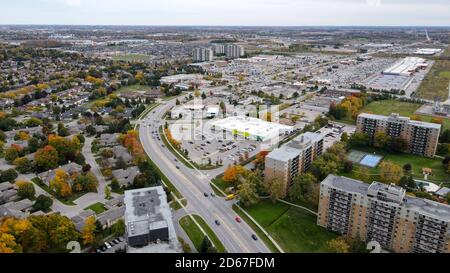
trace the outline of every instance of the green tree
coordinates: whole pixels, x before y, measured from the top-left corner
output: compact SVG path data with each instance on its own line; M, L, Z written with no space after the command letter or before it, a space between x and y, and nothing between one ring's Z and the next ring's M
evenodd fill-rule
M34 199L36 191L35 193L35 190L34 185L30 182L23 181L19 181L15 184L18 186L18 194L21 198Z
M51 198L44 195L39 195L36 200L33 206L33 208L37 211L48 211L51 207L53 205L53 201Z
M244 180L241 184L238 185L237 195L239 196L239 200L241 204L245 207L248 207L257 204L259 200L259 197L257 193L256 187L257 185L248 180Z
M369 145L370 145L370 140L368 135L363 133L358 133L358 132L354 134L353 134L351 138L350 137L349 145L352 147L365 147Z
M270 196L271 199L274 204L278 199L285 197L286 191L285 185L283 181L281 179L277 178L273 178L266 181L266 190Z
M318 206L319 197L319 193L320 189L319 184L315 176L310 173L298 175L293 178L293 183L290 189L289 194L290 199L297 202L302 202L310 204L314 206Z
M7 162L11 163L20 156L19 151L14 147L9 147L11 148L7 148L4 153L5 159Z
M390 142L391 141L389 136L388 136L383 132L377 132L374 137L374 146L378 148L384 149L384 148L388 147L388 146Z
M13 169L8 169L8 170L1 172L0 176L0 180L1 182L5 182L9 181L10 182L14 182L17 177L18 177L18 173Z
M12 163L16 166L16 170L22 174L26 174L32 172L33 168L33 166L31 162L25 157L20 157L22 158L18 158Z
M111 226L111 230L114 235L117 236L121 236L125 234L125 230L126 228L125 223L123 219L119 219L115 224Z
M202 242L199 253L217 253L217 251L212 245L208 237L206 236L205 236Z

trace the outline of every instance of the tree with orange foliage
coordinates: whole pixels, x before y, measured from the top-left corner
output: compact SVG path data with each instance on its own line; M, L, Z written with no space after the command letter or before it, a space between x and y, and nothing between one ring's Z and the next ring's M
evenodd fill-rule
M234 166L230 166L225 172L223 178L224 181L228 183L236 184L239 182L239 178L243 175L244 175L247 170L243 167L239 165L232 165Z
M436 118L432 118L431 123L442 124L443 124L443 118L438 118L434 117Z
M43 148L38 150L36 153L34 158L36 162L36 166L37 166L39 170L43 171L56 168L58 165L59 158L57 150L53 147L48 145Z

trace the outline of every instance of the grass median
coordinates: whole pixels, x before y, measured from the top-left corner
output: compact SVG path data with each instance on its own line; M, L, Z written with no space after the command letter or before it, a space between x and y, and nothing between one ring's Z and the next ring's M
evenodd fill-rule
M190 216L186 216L180 219L180 224L184 231L185 231L199 253L201 250L201 246L205 236L199 228L191 218ZM225 248L221 242L213 231L209 226L201 217L197 215L193 215L193 216L197 222L202 228L206 233L216 248L218 253L225 253L227 252Z

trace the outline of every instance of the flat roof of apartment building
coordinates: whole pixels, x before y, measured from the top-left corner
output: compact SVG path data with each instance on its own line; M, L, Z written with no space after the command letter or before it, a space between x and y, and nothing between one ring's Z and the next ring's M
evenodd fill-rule
M127 234L130 236L137 236L149 233L149 231L168 227L169 221L171 221L171 212L166 199L166 195L162 187L157 187L126 191L125 193L124 202L126 207L125 214L125 221L127 228Z
M425 122L419 121L414 121L407 117L399 116L398 114L394 114L394 113L389 116L379 115L367 113L362 113L358 116L361 117L371 119L379 120L389 122L406 122L411 125L419 127L422 127L434 129L441 129L442 125L434 123Z
M433 218L437 218L442 221L450 221L450 206L448 205L429 200L413 197L405 196L401 204L404 208L412 210ZM386 185L376 182L371 185L364 183L360 181L344 177L337 176L333 175L329 175L322 183L323 184L346 192L359 194L367 196L370 187L378 188L378 190L384 190L381 188L388 188L393 187L393 189L398 190L399 186L392 186Z
M279 148L272 151L267 157L271 159L282 161L288 161L296 157L300 154L302 150L309 147L314 143L316 143L323 139L325 135L323 134L319 134L311 132L307 132L297 137L288 143L284 145Z

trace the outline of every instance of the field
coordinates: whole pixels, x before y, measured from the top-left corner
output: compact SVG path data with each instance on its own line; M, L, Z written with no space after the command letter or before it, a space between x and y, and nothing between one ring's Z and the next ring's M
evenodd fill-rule
M429 176L430 182L446 182L450 177L445 170L442 165L442 160L438 159L428 158L407 154L395 153L388 153L384 151L374 148L367 148L363 149L359 148L357 149L368 153L375 153L378 155L383 156L385 161L390 161L402 167L407 164L412 164L412 173L413 177L419 179L423 179L424 177L422 173L422 168L431 168L433 171L433 175ZM380 170L379 168L373 168L369 170L373 176L373 180L377 180L377 174L379 174ZM352 174L340 174L351 178L354 178L355 174L351 173Z
M101 214L102 212L106 211L106 209L104 205L105 204L100 203L96 203L84 209L85 210L89 210L89 209L93 211L97 214Z
M142 85L140 85L136 84L138 85L134 85L126 86L122 87L118 90L115 92L122 93L133 92L148 91L152 89L150 86Z
M145 62L150 61L154 58L153 57L148 55L142 54L126 54L128 55L117 56L113 57L113 60L120 61L133 62L137 61L141 61Z
M287 253L321 253L328 252L326 244L329 240L336 238L337 235L317 226L317 220L316 216L297 208L291 207L282 203L278 203L274 204L269 201L265 201L246 210L260 225L264 227L283 249Z
M436 60L430 72L426 77L421 85L418 90L417 93L420 98L428 99L432 100L437 96L441 97L441 100L444 101L448 98L449 94L450 68L450 60ZM450 46L443 55L450 56Z
M393 100L382 100L380 101L376 101L372 102L364 107L361 111L363 113L369 113L381 115L389 115L393 113L397 113L403 116L409 117L413 116L416 111L421 107L421 104L418 104ZM433 119L432 117L423 115L417 115L423 120L421 121L429 122ZM443 126L446 129L450 129L450 119L444 119Z

